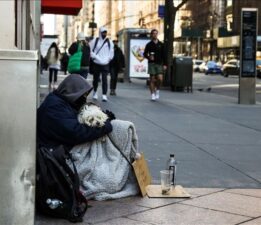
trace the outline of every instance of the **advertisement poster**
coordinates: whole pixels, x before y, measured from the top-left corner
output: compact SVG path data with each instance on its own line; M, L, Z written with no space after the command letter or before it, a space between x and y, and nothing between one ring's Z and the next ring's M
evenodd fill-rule
M148 63L147 59L145 59L143 55L144 53L145 48L146 44L151 40L145 39L131 39L130 42L130 57L129 55L130 61L130 67L129 76L133 78L149 78L148 69Z

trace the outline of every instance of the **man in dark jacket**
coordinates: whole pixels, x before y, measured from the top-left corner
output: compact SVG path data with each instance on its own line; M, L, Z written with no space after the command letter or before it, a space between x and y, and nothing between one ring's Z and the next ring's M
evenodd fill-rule
M118 74L122 69L125 65L125 63L124 56L122 51L119 47L118 45L118 41L117 40L113 40L114 48L114 56L110 63L110 73L111 77L110 84L110 88L111 90L110 95L116 95L116 92L115 92L117 84Z
M163 78L163 74L166 67L164 51L164 47L163 43L159 41L157 37L158 33L159 32L155 29L154 28L151 32L151 40L146 46L144 52L144 57L148 59L148 72L150 75L150 82L151 100L154 101L159 98L159 92L160 88Z
M61 61L61 70L64 71L64 75L68 74L67 73L68 64L69 60L69 56L66 51L62 54L62 57L60 61Z
M79 75L75 74L71 74L60 84L57 90L49 94L39 108L37 112L37 138L40 145L45 147L52 148L63 144L67 150L71 149L75 145L76 145L95 140L107 134L112 131L112 126L109 119L107 120L104 126L100 128L96 127L90 127L84 124L80 124L77 118L79 109L86 101L87 96L91 91L92 89L85 79Z
M78 46L80 45L81 46L82 54L81 65L81 69L78 73L86 79L88 74L90 58L90 48L83 33L81 31L77 36L77 42L75 42L70 46L69 51L68 49L70 55L71 55L75 54L78 50Z

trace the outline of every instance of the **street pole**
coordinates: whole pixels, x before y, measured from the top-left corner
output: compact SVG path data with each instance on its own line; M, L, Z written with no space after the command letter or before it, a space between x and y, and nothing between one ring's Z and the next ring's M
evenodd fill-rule
M64 17L64 25L65 39L65 51L66 51L68 44L68 17L66 14Z
M164 22L164 43L165 49L167 49L166 53L165 51L166 58L165 60L167 65L167 69L166 73L164 77L163 84L164 86L168 86L170 85L171 77L171 71L173 56L173 51L174 31L174 23L176 12L173 2L173 0L165 0Z
M210 15L210 60L213 60L213 15Z

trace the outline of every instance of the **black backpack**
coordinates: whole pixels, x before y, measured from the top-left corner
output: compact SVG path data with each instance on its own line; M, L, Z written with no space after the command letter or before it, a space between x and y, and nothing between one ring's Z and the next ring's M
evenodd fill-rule
M64 150L63 146L59 146L58 148L54 149L48 149L43 147L37 148L37 158L36 162L37 166L36 168L37 172L36 179L36 208L39 212L53 217L62 218L66 219L72 222L82 222L83 218L88 206L86 198L82 194L79 189L79 179L77 171L69 153ZM68 160L73 164L73 172L66 162Z

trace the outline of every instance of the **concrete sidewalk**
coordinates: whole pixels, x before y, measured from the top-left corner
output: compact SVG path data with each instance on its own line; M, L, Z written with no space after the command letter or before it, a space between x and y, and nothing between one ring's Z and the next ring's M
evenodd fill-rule
M114 112L117 118L133 121L136 127L139 138L140 150L145 153L153 178L153 183L159 183L159 171L165 167L165 163L170 153L175 153L178 161L178 184L182 184L193 197L189 199L155 199L135 197L112 201L90 203L93 207L87 211L83 224L200 224L261 224L261 163L261 104L250 106L237 104L237 99L204 92L180 93L163 90L159 102L150 102L150 96L144 81L134 79L132 83L119 83L118 87L117 96L109 97L109 101L105 103L97 101L104 109L109 109ZM36 225L57 224L70 224L65 221L39 217L37 217ZM47 93L43 87L42 98Z
M247 189L232 189L198 188L187 188L186 190L192 195L192 199L158 199L135 197L128 198L119 200L99 202L90 202L91 208L89 208L84 218L83 224L116 225L147 225L152 224L156 225L160 224L171 225L230 225L234 224L255 225L261 225L261 190ZM36 225L56 225L71 224L64 220L58 220L47 218L37 216Z

